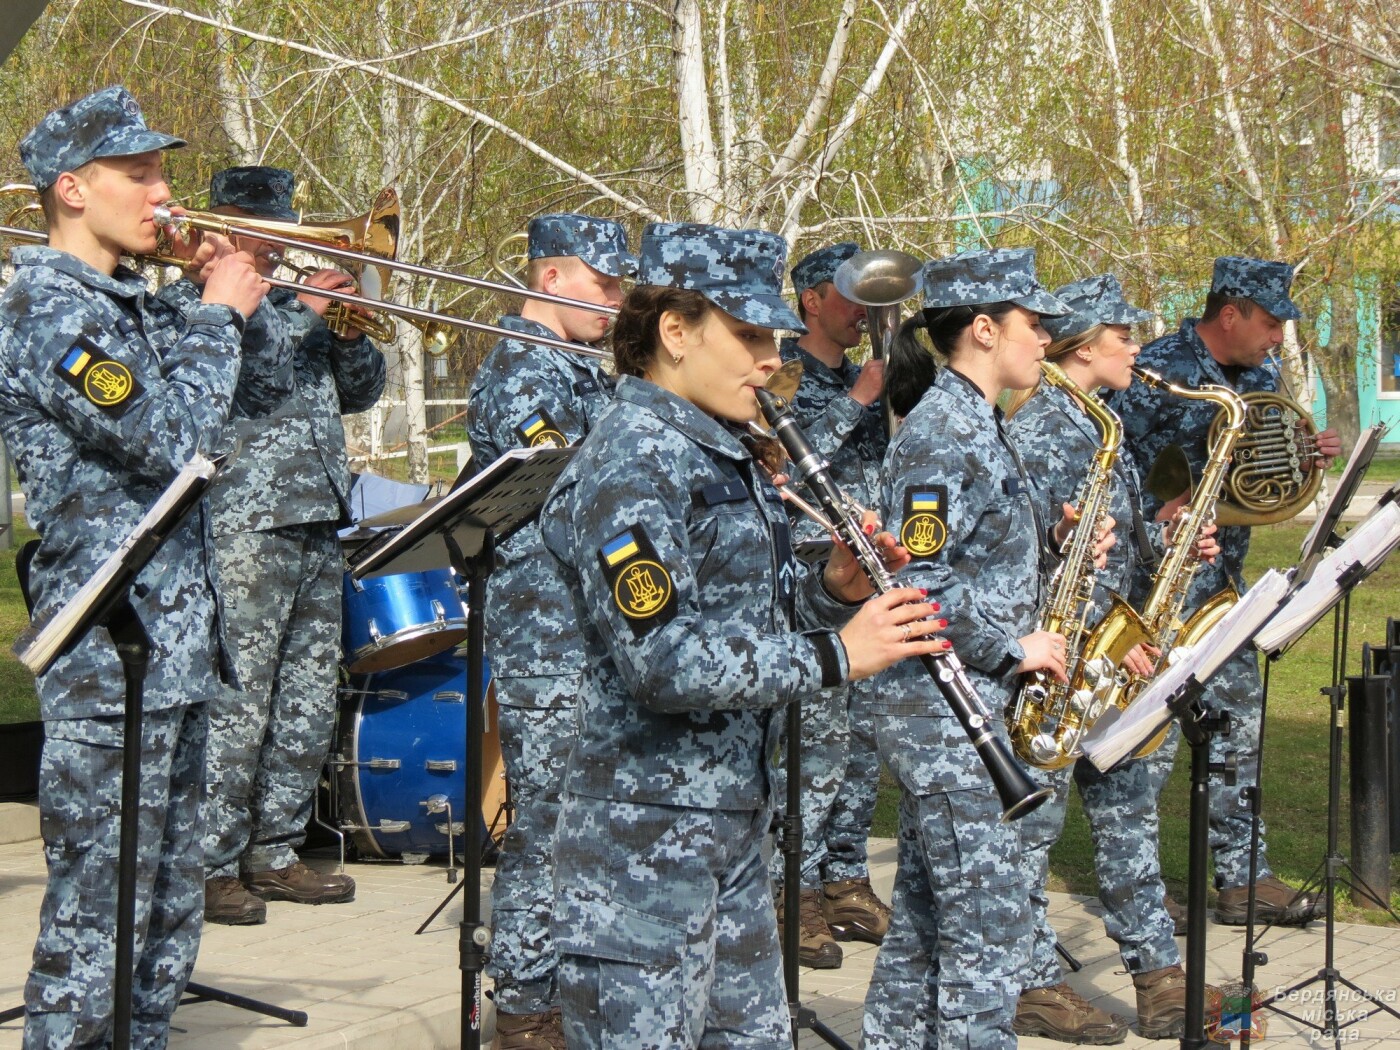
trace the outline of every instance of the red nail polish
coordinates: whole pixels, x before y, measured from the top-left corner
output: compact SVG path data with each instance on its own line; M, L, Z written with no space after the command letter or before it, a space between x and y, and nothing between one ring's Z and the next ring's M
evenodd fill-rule
M921 595L926 597L928 594L927 588L919 588Z
M864 531L867 536L874 534L875 530L874 524L866 524L864 527Z
M937 612L941 611L941 604L935 601L931 603L931 608L933 612ZM927 594L927 590L923 593Z
M949 622L946 618L944 619L940 619L938 623L939 628L942 629L947 627Z
M945 650L953 648L953 643L948 640L943 640L943 647Z

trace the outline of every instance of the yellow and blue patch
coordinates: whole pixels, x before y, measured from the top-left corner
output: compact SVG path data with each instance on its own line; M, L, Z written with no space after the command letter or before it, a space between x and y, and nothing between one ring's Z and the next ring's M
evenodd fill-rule
M623 614L635 635L640 636L675 617L678 607L674 584L670 573L662 562L644 528L638 525L630 527L607 541L597 549L600 566L609 586L616 607Z
M947 539L947 487L942 485L930 486L906 487L900 542L914 558L930 557L942 549Z
M560 429L552 420L546 411L538 409L519 424L516 429L526 447L537 447L548 446L564 448L570 444Z
M89 402L108 415L119 417L128 410L132 402L144 392L144 388L126 365L108 357L87 337L79 336L65 354L56 362L55 372Z

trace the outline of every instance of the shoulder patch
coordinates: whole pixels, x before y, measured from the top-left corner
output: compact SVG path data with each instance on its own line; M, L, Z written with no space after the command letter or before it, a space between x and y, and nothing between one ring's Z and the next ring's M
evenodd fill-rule
M611 588L613 599L617 607L627 619L635 635L640 636L674 618L678 607L673 581L642 526L632 526L603 544L598 551L600 566Z
M915 557L929 557L941 550L947 539L947 516L948 504L947 487L943 485L908 486L905 493L900 543Z
M516 431L527 447L550 446L564 448L570 444L546 412L541 409L531 414L517 426Z
M144 389L125 364L108 358L91 340L79 335L68 351L55 364L56 373L93 405L109 415L119 418L130 408L132 401L143 393Z

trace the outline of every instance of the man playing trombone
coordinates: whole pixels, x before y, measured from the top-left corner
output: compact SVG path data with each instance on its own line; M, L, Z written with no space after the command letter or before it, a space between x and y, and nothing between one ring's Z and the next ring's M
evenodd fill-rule
M119 261L123 255L149 255L157 249L154 209L169 199L160 152L185 142L147 129L137 101L124 89L112 86L50 113L20 142L20 156L39 191L49 228L49 247L21 247L12 254L16 274L0 298L0 430L18 468L30 521L41 536L30 574L34 616L46 618L65 606L120 544L190 457L213 446L239 397L250 412L271 407L239 383L241 369L276 374L286 366L239 348L245 323L258 313L267 288L246 256L215 235L175 250L189 260L204 288L182 311ZM123 739L123 669L107 631L92 630L36 682L47 736L41 762L39 796L48 878L33 961L25 991L25 1047L101 1046L112 1041L122 750L141 748L131 1044L162 1047L199 947L202 894L197 817L206 730L205 703L216 691L214 613L199 522L187 521L156 553L131 590L132 607L152 640L138 742Z
M370 409L384 390L385 364L382 353L362 334L335 335L323 321L330 299L280 288L268 294L278 323L245 336L289 342L295 381L289 395L265 418L252 419L237 405L221 444L236 451L205 499L213 545L212 576L220 606L220 625L236 682L211 701L205 780L205 919L218 924L255 924L265 921L266 900L319 904L352 901L356 887L350 875L318 873L299 861L316 783L331 741L340 649L342 556L336 528L347 521L350 480L341 415ZM221 215L296 223L300 218L292 206L294 174L278 167L254 166L220 170L211 179L210 208ZM272 276L281 261L269 242L237 238L263 276ZM307 285L353 291L353 277L327 268L312 275Z
M564 1047L560 1017L556 953L548 931L554 896L552 843L566 764L576 736L576 704L584 656L576 615L568 592L541 540L538 524L530 524L497 548L498 566L489 581L485 639L498 699L502 752L515 806L515 820L504 839L492 891L492 941L488 973L494 978L498 1047ZM468 433L474 461L481 468L512 448L553 444L561 447L581 441L612 396L613 383L596 358L532 344L527 339L499 341L478 370L469 392ZM529 224L527 285L531 290L608 307L603 313L528 298L519 314L502 317L499 325L516 331L588 344L600 342L622 297L621 279L635 274L636 264L620 224L574 213L539 216Z

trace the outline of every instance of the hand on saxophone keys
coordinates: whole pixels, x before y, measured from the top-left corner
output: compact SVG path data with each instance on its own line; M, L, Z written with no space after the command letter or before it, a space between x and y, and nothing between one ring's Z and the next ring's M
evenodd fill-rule
M1164 505L1156 519L1165 523L1163 531L1163 542L1165 547L1170 547L1186 513L1189 492ZM1218 527L1213 521L1201 529L1191 552L1197 560L1213 565L1220 552L1219 542L1216 538Z
M1039 630L1018 639L1026 655L1016 669L1020 673L1039 671L1048 672L1060 682L1068 682L1066 638L1061 633Z
M1105 514L1094 540L1093 557L1094 569L1101 570L1106 567L1108 551L1116 545L1117 539L1113 531L1117 520ZM1052 537L1058 550L1064 550L1081 519L1080 511L1070 503L1063 503L1062 508L1062 517L1052 529Z

